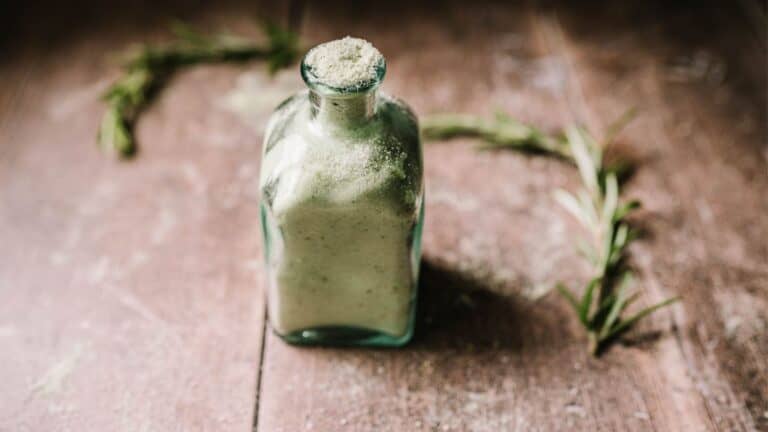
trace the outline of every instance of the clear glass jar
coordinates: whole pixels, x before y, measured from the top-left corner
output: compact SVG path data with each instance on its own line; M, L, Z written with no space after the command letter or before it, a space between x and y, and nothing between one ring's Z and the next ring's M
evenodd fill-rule
M295 95L279 105L268 123L264 141L261 174L261 218L268 277L267 297L269 321L274 331L287 342L297 344L399 346L409 341L413 332L423 217L423 173L422 152L416 117L405 104L377 91L386 70L383 60L377 68L377 80L352 88L335 88L318 81L304 60L300 71L309 89Z

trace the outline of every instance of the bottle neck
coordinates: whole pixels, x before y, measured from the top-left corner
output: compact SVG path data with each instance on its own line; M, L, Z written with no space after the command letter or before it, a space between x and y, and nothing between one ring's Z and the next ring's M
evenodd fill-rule
M328 125L343 127L349 127L358 126L367 122L374 116L376 109L377 95L377 91L375 88L365 92L350 94L322 94L312 89L309 90L310 108L311 120Z

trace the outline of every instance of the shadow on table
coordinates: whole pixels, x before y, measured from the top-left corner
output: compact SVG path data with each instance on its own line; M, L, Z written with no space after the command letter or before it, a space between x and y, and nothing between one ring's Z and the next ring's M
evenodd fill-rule
M562 314L557 312L549 302L543 301L534 302L510 291L509 287L491 287L458 271L424 259L421 272L415 336L410 346L416 349L454 349L459 351L518 350L533 348L540 349L565 337L566 330L560 318Z

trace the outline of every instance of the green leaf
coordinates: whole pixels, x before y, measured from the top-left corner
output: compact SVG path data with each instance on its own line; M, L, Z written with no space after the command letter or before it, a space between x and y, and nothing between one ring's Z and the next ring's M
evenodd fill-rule
M589 327L592 325L591 320L590 312L592 303L593 296L595 289L600 283L601 279L597 278L593 278L587 286L580 303L579 308L579 316L580 320L584 325Z
M620 252L627 244L627 240L629 239L629 229L628 225L622 223L618 225L613 242L613 249Z
M602 313L607 313L607 312L615 301L616 297L617 296L613 293L606 295L605 297L598 307L598 308L595 313L596 316Z
M578 200L570 193L562 189L559 189L554 192L553 197L559 204L582 224L587 227L591 225L591 221L588 215L584 213L582 206Z
M604 171L602 167L603 163L603 153L601 145L595 140L589 132L582 128L579 128L587 148L592 159L592 161L595 167L595 175L597 179L599 184L600 177L600 173Z
M593 160L592 154L587 146L583 133L576 127L568 127L565 133L572 154L584 184L591 193L596 195L599 191L597 179L597 169Z
M619 189L617 179L615 175L611 173L608 173L605 179L605 192L602 211L602 220L611 222L614 220L614 216L617 210Z
M673 297L657 304L646 308L642 310L633 316L627 319L622 321L617 325L606 335L604 339L608 339L616 337L636 324L638 321L659 309L669 305L680 300L680 297Z
M640 207L641 203L637 200L633 200L619 206L613 216L614 222L624 219L630 212Z
M577 242L577 252L586 259L594 266L597 266L599 263L599 258L594 248L584 239L579 239Z
M602 233L602 250L600 268L603 275L607 274L609 269L610 264L614 261L613 257L615 256L616 252L613 247L614 232L615 228L612 224L609 223L604 226Z
M579 313L579 304L574 294L561 283L556 284L556 288L560 293L569 303L577 314Z
M603 147L606 148L610 145L623 129L636 117L637 111L636 107L632 107L626 111L618 118L611 123L606 129L605 135L603 139Z
M129 126L123 118L118 109L112 108L107 111L102 119L98 134L97 140L100 148L106 151L115 153L120 156L130 156L135 150L133 139Z
M593 233L600 223L594 201L587 191L584 189L580 189L577 193L579 199L579 203L582 210L588 223L586 225L587 227L592 229Z
M610 310L612 306L616 300L616 293L611 293L605 296L605 297L594 312L592 321L595 325L593 326L596 336L602 326L601 323L603 323Z
M632 304L640 297L640 292L636 292L630 295L629 295L623 306L622 311L625 310Z
M624 308L624 305L627 299L626 292L627 288L632 282L632 277L630 272L625 272L615 294L615 298L608 314L600 329L598 339L602 340L608 334Z

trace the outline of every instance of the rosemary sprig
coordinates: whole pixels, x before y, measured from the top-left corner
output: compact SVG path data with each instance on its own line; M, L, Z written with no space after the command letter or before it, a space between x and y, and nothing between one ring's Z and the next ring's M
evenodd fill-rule
M559 190L555 192L555 198L585 229L590 237L578 241L578 250L592 265L593 273L580 298L561 283L556 288L570 304L587 333L589 342L588 349L591 354L597 355L644 317L678 299L672 298L643 309L628 317L623 316L627 309L638 297L638 292L630 293L629 288L633 281L632 272L626 266L626 248L637 235L624 219L641 204L637 201L620 202L619 176L627 165L622 163L606 166L603 158L605 151L620 131L634 117L634 111L630 110L608 128L605 139L600 144L585 131L577 127L568 127L561 138L552 137L504 115L497 115L495 119L489 120L468 115L447 114L431 116L422 120L424 137L428 139L442 139L457 136L479 137L485 141L482 149L503 148L554 155L572 161L579 171L583 186L575 193Z
M588 351L596 356L612 341L617 339L641 319L658 309L679 299L672 298L643 309L628 317L623 316L627 309L639 296L639 292L629 293L633 279L632 272L626 267L626 250L631 241L636 238L636 234L624 219L641 204L637 201L621 202L619 183L616 168L603 166L603 153L618 132L618 127L610 127L608 137L601 145L582 129L572 127L567 129L565 135L582 180L582 186L575 194L561 190L555 191L555 198L583 227L590 236L578 243L580 252L593 266L593 275L579 299L561 283L556 288L570 303L588 335ZM628 119L625 115L620 121L625 124Z
M114 152L121 156L131 156L136 150L133 127L141 111L149 102L156 91L171 74L182 67L203 63L240 62L256 59L266 59L271 72L291 64L298 56L298 38L294 33L270 23L263 24L268 43L262 46L247 40L226 34L210 36L200 34L178 22L171 27L178 39L164 46L145 45L130 53L123 64L123 74L105 93L103 97L108 106L101 123L98 134L98 143L102 149Z

